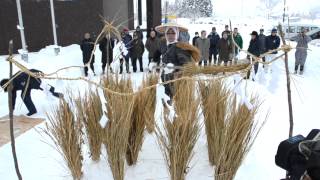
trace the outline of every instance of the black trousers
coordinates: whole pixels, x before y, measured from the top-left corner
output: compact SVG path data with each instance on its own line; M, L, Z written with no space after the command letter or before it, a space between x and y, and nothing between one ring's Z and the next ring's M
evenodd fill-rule
M26 92L22 91L21 96L22 99L25 105L29 112L29 113L33 114L31 113L36 113L37 111L35 106L32 100L31 95L31 89L27 89Z
M22 90L21 95L21 97L25 105L29 112L30 113L32 114L37 112L36 108L32 100L31 95L31 91L32 89L41 90L43 91L44 90L40 87L35 87L33 88L29 88L25 90L27 91ZM60 93L55 92L55 88L54 87L50 85L51 86L49 90L50 93L55 97L59 98L63 95Z
M143 71L143 63L142 59L143 61L142 57L136 58L138 57L132 57L131 59L133 68L133 72L136 72L137 70L137 60L139 60L140 70L142 73Z
M259 66L259 64L257 61L254 65L254 73L257 74ZM250 78L251 70L247 72L247 79L249 79Z
M174 84L172 83L167 83L169 84L164 84L165 92L165 94L169 96L171 100L172 100L172 99L174 95ZM174 79L174 73L172 73L166 74L162 73L161 78L163 82L169 81Z
M94 69L94 55L93 58L90 64L90 67L93 72L95 72ZM85 76L88 76L88 67L86 66L85 65L84 70ZM85 60L83 61L84 65L89 62L89 60Z
M105 54L102 55L102 68L103 74L105 71L105 69L107 62L109 67L113 61L113 52L111 52L113 51L109 52L108 56Z
M129 55L125 56L124 60L122 57L120 60L120 75L123 71L123 64L125 60L126 72L129 73L129 56L127 56Z
M212 62L212 55L214 59L214 64L218 63L217 62L218 57L217 59L218 51L216 50L211 50L210 48L209 53L209 64L213 63Z
M204 62L204 66L207 66L207 60L200 60L198 64L199 64L200 67L202 64L202 62Z

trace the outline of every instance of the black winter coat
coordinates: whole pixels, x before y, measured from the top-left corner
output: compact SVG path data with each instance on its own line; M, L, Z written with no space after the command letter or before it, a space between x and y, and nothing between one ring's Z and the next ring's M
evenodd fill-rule
M166 46L162 46L161 49L162 58L162 62L166 64L171 63L175 65L173 66L183 66L183 65L192 61L191 57L191 53L188 51L180 48L176 46L176 43Z
M102 38L104 39L100 40L99 44L99 48L102 53L102 62L107 62L108 57L107 56L107 50L109 44L109 58L111 57L112 59L113 55L114 41L114 39L110 38L112 39Z
M144 52L144 45L141 39L136 39L132 41L132 48L131 55L132 59L141 58Z
M217 53L218 52L217 45L220 39L220 37L217 33L213 34L212 31L208 36L209 41L210 39L210 51L213 51Z
M91 55L92 52L94 48L94 42L91 38L89 39L83 39L81 42L80 47L82 51L83 58L83 62L85 63L89 62ZM94 55L93 57L93 62L94 60Z
M196 42L197 39L201 37L198 36L195 36L192 41L192 45L195 46Z
M260 52L261 54L267 52L266 45L266 36L262 34L261 34L258 36L259 40Z
M279 36L275 35L277 36L275 36L270 35L266 37L266 49L267 51L272 50L279 48L280 44L280 40ZM277 54L277 52L273 52L273 54Z
M256 56L260 56L260 55L259 39L258 38L255 39L250 41L249 48L248 47L248 52L249 52L254 55Z
M27 94L30 93L31 89L35 89L44 90L40 87L41 81L39 78L35 78L30 76L26 73L22 72L24 73L19 74L12 82L13 87L12 92L12 98L13 108L14 110L16 99L16 93L18 90L22 90L21 94L22 96L25 90ZM38 73L42 71L40 71L35 69L30 69L30 71L34 73ZM15 73L18 74L19 72ZM15 76L14 74L13 76Z

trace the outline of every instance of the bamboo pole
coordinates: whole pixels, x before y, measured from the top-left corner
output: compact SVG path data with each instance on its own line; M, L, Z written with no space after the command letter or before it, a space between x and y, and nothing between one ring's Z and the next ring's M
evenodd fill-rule
M16 173L18 177L19 180L22 180L22 177L19 169L17 157L16 153L15 142L14 132L13 125L13 108L12 95L12 91L13 87L12 86L12 82L10 82L8 89L8 102L9 110L10 128L10 134L11 142L12 154L13 156ZM13 52L13 42L14 41L10 40L9 45L9 57L12 56ZM10 67L9 78L11 79L13 75L12 74L12 63L13 62L9 61L9 69Z

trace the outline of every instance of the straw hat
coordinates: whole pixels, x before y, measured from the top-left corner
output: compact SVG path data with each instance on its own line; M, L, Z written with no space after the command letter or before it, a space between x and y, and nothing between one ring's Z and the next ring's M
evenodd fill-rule
M183 27L182 26L175 23L165 23L167 24L160 25L155 28L156 31L161 33L165 33L165 29L168 27L176 27L178 28L180 32L187 32L188 30L187 28Z

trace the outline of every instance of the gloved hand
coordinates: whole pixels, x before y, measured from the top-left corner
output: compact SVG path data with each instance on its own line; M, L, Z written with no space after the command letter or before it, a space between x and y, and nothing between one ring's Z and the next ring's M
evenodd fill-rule
M174 65L175 64L170 63L166 64L166 65L164 69L164 74L169 74L174 72L174 67L173 69Z

